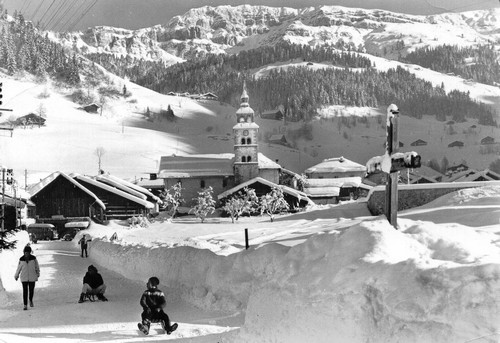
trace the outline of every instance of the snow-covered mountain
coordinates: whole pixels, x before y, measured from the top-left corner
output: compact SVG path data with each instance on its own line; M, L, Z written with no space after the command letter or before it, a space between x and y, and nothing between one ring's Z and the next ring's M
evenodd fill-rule
M88 29L84 32L69 33L59 37L69 46L77 46L83 53L100 51L147 59L161 59L168 63L175 63L179 58L188 59L208 53L231 53L260 46L271 45L284 41L294 44L321 45L339 45L350 49L391 58L419 47L449 44L465 46L490 44L500 42L500 22L496 20L500 15L500 8L496 9L425 16L411 15L381 10L372 10L334 6L311 7L299 9L284 7L275 7L242 5L234 6L203 7L192 9L180 16L173 17L167 24L136 30L129 30L102 26ZM404 47L399 46L404 42Z

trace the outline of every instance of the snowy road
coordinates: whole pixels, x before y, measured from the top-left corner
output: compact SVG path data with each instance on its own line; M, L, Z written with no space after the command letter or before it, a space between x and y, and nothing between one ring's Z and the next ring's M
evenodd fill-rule
M9 294L9 306L2 308L0 312L0 342L123 342L160 341L204 342L225 341L234 333L235 328L241 326L243 320L241 315L235 315L202 311L181 300L172 290L161 288L167 295L167 311L173 322L179 322L179 329L170 336L165 336L158 323L152 326L150 336L145 337L137 330L136 325L140 318L141 309L139 305L140 296L145 289L145 283L129 280L118 274L100 267L92 258L81 258L73 242L55 241L51 242L40 242L32 247L39 261L42 276L36 285L34 301L35 306L27 311L22 311L22 293L20 281L11 286L4 285ZM94 264L102 275L107 286L106 294L108 302L86 302L82 304L77 303L81 290L83 276L90 264Z

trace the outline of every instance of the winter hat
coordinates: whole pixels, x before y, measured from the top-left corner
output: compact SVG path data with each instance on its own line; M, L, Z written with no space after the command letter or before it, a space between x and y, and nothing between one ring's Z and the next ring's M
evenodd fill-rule
M24 254L26 252L30 253L32 252L32 248L28 245L26 245L23 250Z
M88 267L88 271L92 271L92 270L96 272L97 272L97 268L95 266L91 265Z

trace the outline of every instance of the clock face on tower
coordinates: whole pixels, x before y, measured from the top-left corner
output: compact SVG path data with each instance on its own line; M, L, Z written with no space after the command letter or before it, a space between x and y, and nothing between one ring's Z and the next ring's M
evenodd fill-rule
M248 130L244 130L243 133L244 136L248 136L249 132Z

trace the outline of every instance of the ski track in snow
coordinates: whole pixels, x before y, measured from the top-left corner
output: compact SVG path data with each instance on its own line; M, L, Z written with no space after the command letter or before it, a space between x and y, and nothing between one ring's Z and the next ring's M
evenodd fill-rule
M240 314L212 313L198 309L183 301L169 290L161 287L167 297L166 313L170 315L171 321L179 323L179 328L170 335L165 335L159 324L151 324L150 335L144 336L137 328L142 309L139 304L140 297L145 288L146 279L143 283L127 279L112 271L102 268L92 260L91 249L89 258L81 258L80 253L73 242L56 241L48 242L41 241L33 246L35 255L39 261L42 276L36 284L34 299L34 307L26 311L22 311L22 288L20 282L4 284L9 296L9 304L0 311L0 343L49 342L53 343L64 342L131 342L154 341L178 341L215 342L235 330L243 323ZM108 302L86 302L80 305L77 301L81 290L83 277L89 264L94 264L102 275L107 287Z

